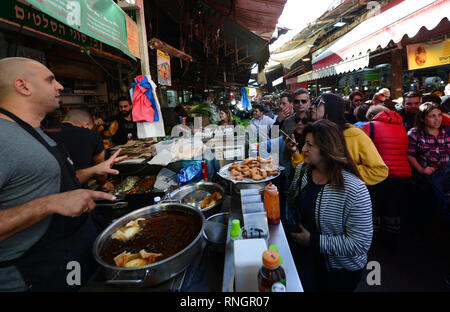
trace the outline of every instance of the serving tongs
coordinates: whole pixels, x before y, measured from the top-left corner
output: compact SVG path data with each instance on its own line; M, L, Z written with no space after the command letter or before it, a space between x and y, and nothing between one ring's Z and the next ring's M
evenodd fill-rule
M115 194L116 200L114 201L110 201L103 199L94 199L94 201L96 204L96 208L99 207L106 207L114 209L119 209L124 208L128 206L128 202L124 201L123 201L126 195L125 193L118 193L120 194Z

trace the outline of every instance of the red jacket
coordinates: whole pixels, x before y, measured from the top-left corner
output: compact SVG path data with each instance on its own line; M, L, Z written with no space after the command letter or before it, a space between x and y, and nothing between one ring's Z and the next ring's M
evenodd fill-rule
M450 115L448 114L443 113L442 116L442 126L447 127L445 126L450 126Z
M373 117L372 121L374 128L372 140L383 160L389 169L389 178L411 177L411 168L407 158L409 140L405 128L402 124L402 117L395 111L388 110L380 113ZM363 126L363 130L370 136L370 121Z

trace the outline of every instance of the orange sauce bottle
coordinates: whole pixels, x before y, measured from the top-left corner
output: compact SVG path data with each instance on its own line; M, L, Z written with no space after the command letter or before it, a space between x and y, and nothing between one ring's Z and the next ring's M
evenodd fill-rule
M276 225L280 223L280 208L279 193L276 186L271 183L273 182L270 182L266 187L264 193L264 202L265 208L267 215L268 223Z

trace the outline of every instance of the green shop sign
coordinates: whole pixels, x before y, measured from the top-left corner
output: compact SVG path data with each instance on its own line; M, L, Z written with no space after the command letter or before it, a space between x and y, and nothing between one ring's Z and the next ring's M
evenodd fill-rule
M364 80L367 81L376 81L380 80L380 71L378 70L369 70L364 72Z
M15 0L2 0L0 6L1 10L0 17L29 27L68 41L83 45L100 48L101 44L98 41L119 49L134 60L137 59L130 54L127 41L127 34L126 15L121 8L116 5L112 0L27 0L33 7Z

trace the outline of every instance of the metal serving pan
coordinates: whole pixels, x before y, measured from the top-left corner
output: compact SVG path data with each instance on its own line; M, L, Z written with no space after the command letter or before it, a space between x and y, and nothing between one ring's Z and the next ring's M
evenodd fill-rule
M210 182L197 182L199 183L185 185L170 192L166 193L163 201L174 201L194 207L203 213L206 218L220 211L223 201L225 192L222 186L216 183ZM218 200L215 204L209 207L203 209L202 210L200 206L203 199L207 196L217 191L221 193L222 199Z
M201 212L191 206L177 203L163 203L142 208L134 211L122 217L114 222L99 235L94 243L93 250L94 257L99 264L105 269L105 274L107 279L106 284L127 286L131 285L140 286L152 286L166 281L175 276L187 268L201 252L203 240L202 234L204 229L205 218ZM102 260L101 253L107 244L111 239L112 234L128 223L138 218L149 218L160 215L162 212L167 213L181 213L195 219L200 225L200 229L194 240L187 246L173 256L146 266L134 268L128 268L113 266Z

